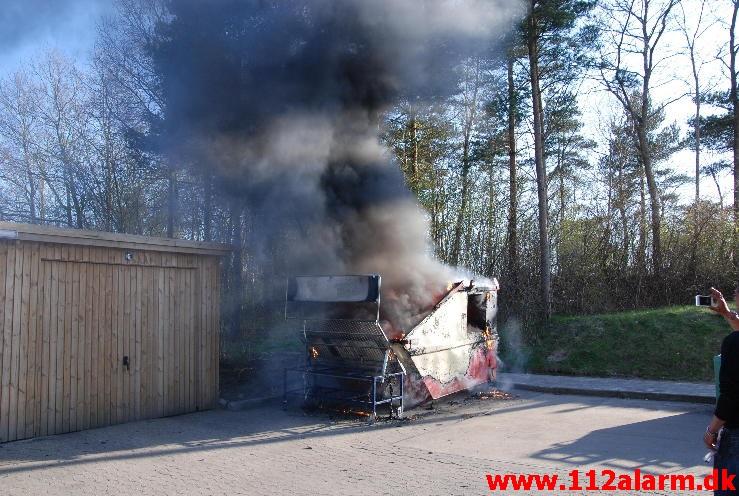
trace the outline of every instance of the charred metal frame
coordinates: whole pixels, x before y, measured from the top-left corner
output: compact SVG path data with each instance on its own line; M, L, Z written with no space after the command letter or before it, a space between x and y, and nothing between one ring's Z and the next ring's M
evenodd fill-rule
M379 406L387 405L391 416L395 413L400 418L404 413L404 385L406 372L404 366L396 358L389 342L379 323L379 276L344 276L349 277L377 277L377 297L368 303L376 305L373 309L371 319L319 318L302 318L302 340L306 350L304 367L285 368L283 379L283 403L286 408L290 398L300 397L304 404L314 403L320 406L337 406L353 412L367 414L371 423L377 418ZM286 319L292 319L288 310L290 299L288 279L285 314ZM299 387L291 387L291 376L300 376Z
M317 369L305 368L287 368L284 372L284 386L283 405L287 406L291 397L302 397L304 401L317 399L319 404L326 403L344 407L355 407L360 408L359 412L355 412L350 409L348 413L367 413L373 422L377 417L377 407L389 403L391 415L393 411L393 402L399 403L395 411L398 418L402 418L404 405L404 380L405 372L390 373L385 375L369 376L354 374L349 371L340 371L330 368ZM344 381L366 382L371 384L370 394L366 396L362 394L352 395L350 391L344 388L335 388L324 386L316 386L314 380L317 376L338 379ZM378 399L378 385L396 378L399 385L398 393L382 399ZM302 374L304 385L301 389L288 389L288 377L290 373Z

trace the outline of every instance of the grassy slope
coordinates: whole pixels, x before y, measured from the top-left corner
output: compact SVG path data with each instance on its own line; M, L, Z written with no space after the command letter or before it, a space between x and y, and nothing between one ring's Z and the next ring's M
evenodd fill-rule
M678 380L713 381L712 356L719 353L721 340L729 332L729 328L722 318L704 309L691 306L680 306L655 309L589 316L553 317L540 334L540 339L528 351L528 368L530 372L599 376L619 376Z

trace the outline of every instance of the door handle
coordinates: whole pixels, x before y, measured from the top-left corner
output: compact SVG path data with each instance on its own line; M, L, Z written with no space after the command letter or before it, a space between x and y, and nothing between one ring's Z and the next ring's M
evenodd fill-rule
M123 360L122 364L126 367L127 371L131 372L130 371L130 361L128 356L123 356Z

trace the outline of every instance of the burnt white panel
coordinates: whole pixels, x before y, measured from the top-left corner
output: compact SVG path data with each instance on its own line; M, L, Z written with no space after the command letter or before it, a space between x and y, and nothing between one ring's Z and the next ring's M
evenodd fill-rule
M294 280L294 291L290 299L294 301L311 302L360 302L374 299L373 294L377 292L374 288L377 284L375 276L296 276Z
M479 331L469 330L467 324L467 293L458 292L453 294L409 333L406 337L410 342L408 350L413 358L413 362L421 376L429 376L444 384L461 377L465 374L468 368L473 347L480 339Z

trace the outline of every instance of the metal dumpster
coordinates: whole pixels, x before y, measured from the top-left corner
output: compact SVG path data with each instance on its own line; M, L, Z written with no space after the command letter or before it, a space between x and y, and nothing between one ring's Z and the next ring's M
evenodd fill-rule
M300 322L300 334L305 347L305 365L284 370L284 404L297 397L305 404L339 409L368 415L373 419L381 412L400 416L406 408L493 380L496 368L497 332L495 327L497 308L497 280L486 286L461 283L451 284L431 306L414 316L404 316L405 328L383 316L380 304L381 278L378 274L353 276L296 276L288 280L285 310L285 317Z

